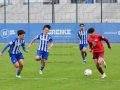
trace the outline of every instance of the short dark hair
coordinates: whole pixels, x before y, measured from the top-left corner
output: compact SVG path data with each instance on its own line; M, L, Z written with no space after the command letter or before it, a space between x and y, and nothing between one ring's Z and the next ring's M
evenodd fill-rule
M87 32L89 35L89 33L93 33L95 31L94 28L89 28Z
M82 22L79 26L83 25L84 27L84 24Z
M45 25L43 28L43 30L46 28L51 29L51 26L49 25Z
M17 32L18 36L26 33L25 32L24 30L23 30L18 30Z

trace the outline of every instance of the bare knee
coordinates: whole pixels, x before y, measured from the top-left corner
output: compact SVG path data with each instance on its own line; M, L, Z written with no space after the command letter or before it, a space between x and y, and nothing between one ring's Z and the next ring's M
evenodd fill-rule
M83 50L82 49L82 53L85 53L87 51Z
M86 48L83 48L82 52L85 53L86 52Z
M98 60L98 64L102 64L103 58L99 58Z
M41 60L40 59L40 57L36 56L35 59L37 61Z
M99 60L98 62L99 66L101 63Z
M14 67L18 68L19 66L19 64L15 65L14 63Z

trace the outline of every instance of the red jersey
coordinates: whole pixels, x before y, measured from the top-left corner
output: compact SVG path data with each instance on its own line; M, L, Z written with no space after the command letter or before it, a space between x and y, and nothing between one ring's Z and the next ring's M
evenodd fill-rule
M93 38L92 36L90 36L88 37L88 41L90 48L93 52L104 52L104 47L102 43L102 40L106 41L106 42L108 46L108 48L111 48L108 40L102 36L98 34L94 34Z

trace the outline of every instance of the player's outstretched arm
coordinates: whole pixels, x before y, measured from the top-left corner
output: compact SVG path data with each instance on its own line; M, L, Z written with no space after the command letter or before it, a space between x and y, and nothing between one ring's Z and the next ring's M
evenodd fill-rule
M109 49L111 49L110 43L109 43L108 39L102 36L100 36L100 39L105 41L106 42Z
M3 49L1 53L0 51L0 56L2 56L2 55L6 49L11 45L9 44L7 44Z
M28 50L34 42L37 38L34 38L30 43L28 46Z

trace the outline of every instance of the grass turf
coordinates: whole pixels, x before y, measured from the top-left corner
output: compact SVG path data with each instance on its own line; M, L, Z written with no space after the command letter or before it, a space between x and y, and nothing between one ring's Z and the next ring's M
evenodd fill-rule
M102 90L120 90L119 84L120 82L120 74L119 69L120 71L119 60L119 44L112 44L112 50L109 50L105 44L105 59L107 64L107 68L105 69L103 68L106 74L107 74L107 78L103 79L101 79L101 74L98 72L92 59L92 55L89 51L88 54L87 59L87 63L83 65L79 49L77 44L55 44L53 48L50 51L49 59L47 61L46 66L43 72L43 76L39 74L40 63L34 59L36 51L38 46L37 44L33 44L31 48L30 47L30 51L28 54L24 52L23 51L24 58L25 56L24 64L24 68L21 74L22 78L21 79L15 78L16 73L17 69L13 66L10 60L9 54L6 52L8 51L7 49L1 58L0 56L0 90ZM84 70L88 68L91 69L93 73L92 76L88 77L84 76ZM4 43L0 45L0 49L1 51L4 46Z

